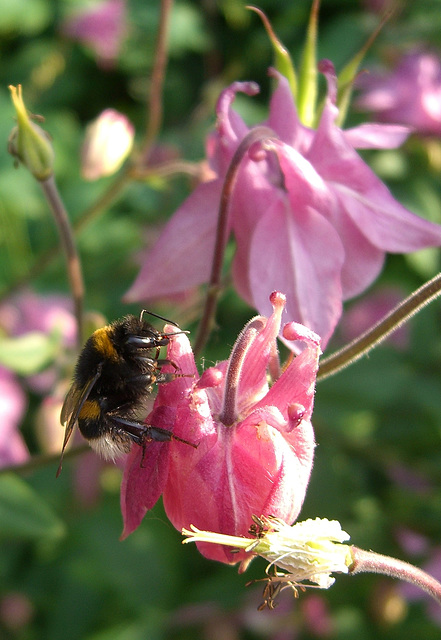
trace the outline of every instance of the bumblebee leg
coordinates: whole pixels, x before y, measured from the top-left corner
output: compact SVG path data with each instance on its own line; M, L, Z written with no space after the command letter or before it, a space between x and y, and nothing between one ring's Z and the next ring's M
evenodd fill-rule
M158 369L165 365L172 365L175 370L179 369L178 365L169 359L165 359L153 358L141 354L134 357L139 361L146 365L150 366L155 369Z
M168 373L157 372L151 373L140 374L136 376L131 376L129 380L138 381L143 381L147 388L154 384L160 384L170 382L177 378L184 377L194 377L194 374Z
M175 440L182 442L191 446L197 449L198 444L195 444L176 436L170 431L125 418L120 416L108 416L108 417L116 427L122 430L137 444L142 446L151 441L164 442Z

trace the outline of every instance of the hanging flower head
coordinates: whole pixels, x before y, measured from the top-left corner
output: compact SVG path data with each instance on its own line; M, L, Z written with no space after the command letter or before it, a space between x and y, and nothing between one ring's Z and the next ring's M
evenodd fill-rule
M345 131L338 126L337 80L333 66L328 60L318 66L328 81L328 95L316 130L301 123L287 78L274 70L269 71L279 84L272 96L268 120L264 124L274 132L274 137L257 154L255 144L243 160L229 204L228 231L234 235L236 246L233 268L233 277L237 292L263 315L269 314L268 291L279 290L286 291L288 319L300 322L320 334L323 348L327 343L341 315L343 301L359 294L371 284L381 270L386 252L411 252L425 247L441 245L441 227L417 217L397 202L387 188L356 152L356 148L393 148L402 143L409 131L403 126L365 124ZM225 176L234 153L250 129L231 106L238 91L253 95L259 90L253 82L235 82L221 94L217 104L217 128L207 139L207 154L210 165L218 177L197 187L167 224L153 249L148 253L137 278L125 298L132 301L177 294L209 279L214 250L220 196ZM154 267L164 255L168 256L167 268L158 273Z
M179 442L166 446L153 442L146 456L138 446L132 451L126 466L122 489L122 508L125 524L124 535L128 535L139 523L148 508L152 506L162 491L165 510L173 525L179 530L192 524L202 529L217 531L231 535L246 535L254 513L273 515L291 524L297 517L303 503L313 462L314 440L311 418L319 353L319 338L303 326L293 323L286 324L282 332L286 340L304 342L307 346L280 374L276 349L276 341L286 298L281 293L272 293L273 314L268 318L258 316L249 322L239 336L228 360L208 369L198 378L188 338L183 334L177 334L170 344L168 358L186 373L194 373L196 378L183 377L161 386L150 421L158 426L173 430L174 435L199 444L196 450ZM201 543L200 551L209 558L231 563L242 560L244 554L233 554L227 549L215 547ZM268 386L268 371L276 382Z

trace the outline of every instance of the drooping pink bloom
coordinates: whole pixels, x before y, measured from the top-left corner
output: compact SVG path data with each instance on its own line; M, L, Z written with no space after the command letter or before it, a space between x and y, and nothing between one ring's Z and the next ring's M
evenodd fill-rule
M24 393L19 383L11 372L0 365L0 468L11 465L23 463L29 458L29 453L22 436L18 428L24 413L26 402Z
M98 2L93 6L70 17L63 25L63 32L72 39L78 40L93 50L100 65L105 68L112 67L116 61L122 41L126 32L126 13L125 0L106 0Z
M145 454L139 446L132 449L125 470L122 486L122 509L125 525L123 536L134 530L162 492L166 514L177 529L193 524L199 528L237 536L247 534L253 514L271 514L291 524L297 517L303 503L313 462L314 440L311 418L319 353L319 339L313 332L295 323L286 324L282 333L287 341L304 341L306 347L300 355L292 359L281 375L277 368L276 340L279 330L286 297L279 293L272 293L273 314L268 318L258 316L248 323L236 342L229 360L208 369L198 378L190 345L185 334L176 335L169 345L168 357L182 372L194 374L194 378L182 377L160 387L153 412L147 420L156 426L171 429L175 435L198 444L196 449L180 442L152 443ZM233 554L226 548L201 542L199 549L206 557L233 564L243 559L243 553ZM272 387L268 386L267 375L269 369L277 378Z
M118 170L130 152L132 147L135 133L134 127L126 116L113 109L106 109L87 127L82 150L81 174L87 180L93 181L105 176L111 175Z
M376 278L382 268L385 252L407 252L441 244L441 227L420 218L401 206L358 154L355 148L392 148L402 143L408 133L406 127L374 124L343 130L337 126L336 77L331 62L323 61L320 68L328 80L328 95L317 130L311 129L300 123L287 80L274 70L270 73L277 78L278 86L273 94L267 123L279 138L264 145L266 156L256 152L256 144L243 161L229 206L229 231L234 235L236 246L233 268L234 283L240 295L263 315L270 314L268 295L274 289L287 293L287 319L303 323L321 336L322 347L326 345L341 315L342 301L359 294ZM255 83L237 82L222 92L217 105L217 129L207 140L207 154L211 167L218 177L197 187L167 224L157 242L146 256L139 274L126 296L127 300L136 301L177 294L208 280L212 261L220 195L224 178L233 154L250 129L231 107L237 91L253 95L259 90Z
M373 72L360 76L358 83L363 91L356 104L359 108L373 112L376 118L381 121L399 123L412 127L415 132L424 135L441 136L441 60L435 53L419 51L412 51L403 56L393 70L385 73Z

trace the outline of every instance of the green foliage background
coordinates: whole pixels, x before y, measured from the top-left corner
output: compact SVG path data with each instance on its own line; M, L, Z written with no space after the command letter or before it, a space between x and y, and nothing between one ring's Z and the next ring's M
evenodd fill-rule
M328 593L301 593L298 601L286 593L276 611L257 613L262 585L244 586L249 579L263 577L264 563L256 560L244 577L231 568L203 560L192 545L181 547L181 537L168 522L160 504L148 514L138 530L120 543L119 469L107 468L89 483L99 493L92 505L83 504L73 486L80 461L66 462L62 476L55 482L56 462L0 477L0 604L13 593L27 597L32 609L28 622L14 629L5 625L0 605L0 638L27 640L94 640L282 638L395 639L406 637L439 638L440 629L428 614L426 599L409 605L401 597L397 585L376 576L340 577ZM302 516L338 518L355 545L423 564L441 544L441 360L439 303L434 303L411 322L409 349L400 352L387 344L348 370L318 385L314 420L318 444L316 461ZM146 122L146 101L159 13L159 0L129 0L129 31L115 69L104 71L88 49L61 36L62 19L85 3L72 0L0 0L0 137L5 147L14 116L7 85L22 83L27 107L43 116L56 150L56 179L68 210L75 223L106 189L113 178L87 184L80 177L80 148L86 124L108 106L128 114L141 142ZM159 142L173 145L186 160L201 160L204 152L204 138L214 121L214 104L220 90L233 80L255 79L263 90L255 99L238 98L235 104L250 124L265 117L270 86L266 71L272 60L271 46L259 20L241 1L203 2L180 0L174 4L164 96L164 121ZM77 236L86 282L86 307L112 319L139 309L120 300L136 276L141 249L190 191L190 180L179 177L131 183L114 203L82 227ZM4 297L59 240L39 186L23 168L16 169L6 150L0 156L0 284ZM431 162L427 143L412 138L400 151L373 152L365 156L403 204L423 216L441 223L440 171ZM333 60L338 70L358 50L379 20L361 1L323 0L320 15L319 55ZM441 4L438 0L402 3L370 51L366 63L378 62L420 43L441 48ZM310 6L305 0L259 2L276 32L298 62ZM439 251L426 251L414 256L388 258L379 284L395 284L408 294L439 269ZM243 323L253 314L232 292L225 292L218 314L218 327L205 354L206 365L226 357ZM28 284L41 294L68 290L63 259L55 256L44 270ZM407 558L396 533L405 528L427 537L426 555ZM318 602L327 609L332 627L321 633L312 625L307 606ZM37 453L32 433L39 398L29 395L29 409L23 428L32 450ZM393 480L392 468L402 467L425 482L423 491ZM197 324L178 307L170 315L190 329ZM361 115L350 112L348 125L361 121Z

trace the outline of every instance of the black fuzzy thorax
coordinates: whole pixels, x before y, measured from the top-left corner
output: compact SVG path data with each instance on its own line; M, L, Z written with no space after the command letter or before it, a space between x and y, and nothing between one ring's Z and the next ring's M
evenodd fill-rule
M97 331L88 339L78 360L74 376L77 383L80 387L84 386L97 370L101 366L101 374L89 394L89 399L98 401L102 411L111 411L124 406L128 413L135 413L142 404L150 390L150 386L154 381L156 369L154 362L146 363L139 360L139 356L150 358L155 361L157 354L157 347L141 347L130 342L130 338L134 336L148 338L160 343L162 335L150 324L132 315L130 315L112 323L103 329ZM102 332L105 332L105 336L109 346L108 350L102 348Z

